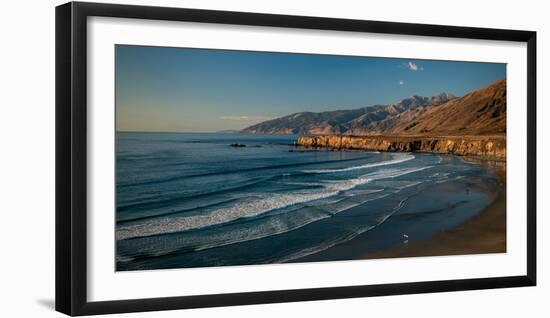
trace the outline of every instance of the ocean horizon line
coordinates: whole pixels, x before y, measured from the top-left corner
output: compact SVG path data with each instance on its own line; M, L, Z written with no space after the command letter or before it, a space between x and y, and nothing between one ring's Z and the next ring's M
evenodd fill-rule
M301 135L299 134L279 134L257 133L251 133L239 130L231 131L175 131L149 131L145 130L141 131L142 130L115 130L115 133L165 133L188 134L235 134L258 135L272 135L270 136L279 135L289 136L294 135Z

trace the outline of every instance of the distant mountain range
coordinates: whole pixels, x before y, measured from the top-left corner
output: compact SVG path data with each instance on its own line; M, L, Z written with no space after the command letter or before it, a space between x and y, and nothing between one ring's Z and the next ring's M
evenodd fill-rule
M412 96L390 105L377 105L349 110L341 110L322 112L301 112L267 121L245 128L242 132L264 134L320 134L375 135L462 135L501 134L506 132L506 80L500 80L486 87L479 89L459 98L449 93L443 93L432 97Z

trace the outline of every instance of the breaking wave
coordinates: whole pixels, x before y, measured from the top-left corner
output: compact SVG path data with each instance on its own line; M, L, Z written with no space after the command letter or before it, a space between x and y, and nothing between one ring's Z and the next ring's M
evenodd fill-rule
M350 171L361 169L371 168L376 167L388 165L392 165L402 163L411 160L415 158L415 156L408 153L403 154L393 154L393 159L386 161L379 162L362 165L336 169L330 169L308 170L303 171L309 173L334 173Z
M316 190L302 191L290 193L275 193L267 195L260 195L248 199L236 205L211 211L207 213L196 215L164 218L152 220L144 223L122 226L118 227L116 231L116 239L120 240L193 230L226 223L240 219L258 216L274 210L285 208L294 205L313 201L334 196L344 191L350 190L358 186L374 180L397 177L403 175L427 169L433 166L427 166L416 168L386 169L375 171L353 179L325 182L322 190Z

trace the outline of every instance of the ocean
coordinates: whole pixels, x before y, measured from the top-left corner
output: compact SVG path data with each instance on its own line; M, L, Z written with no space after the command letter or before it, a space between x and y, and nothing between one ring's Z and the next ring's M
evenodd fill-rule
M364 254L427 238L441 231L457 226L480 211L492 201L500 189L500 181L487 166L449 155L410 153L384 153L380 152L315 150L291 146L298 136L219 133L152 133L118 132L116 136L116 271L263 264L293 262L349 260L359 258ZM230 147L232 143L243 144L247 147Z

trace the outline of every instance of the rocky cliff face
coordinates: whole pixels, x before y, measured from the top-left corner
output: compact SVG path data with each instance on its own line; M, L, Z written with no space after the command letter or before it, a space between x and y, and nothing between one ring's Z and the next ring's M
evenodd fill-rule
M463 156L474 156L483 157L491 159L502 160L506 160L506 140L504 136L469 136L429 137L421 136L417 137L409 136L393 136L389 137L383 136L358 136L336 135L326 135L324 136L301 136L297 141L297 145L308 147L319 147L337 149L357 149L396 152L394 151L415 152L423 152L453 154Z

